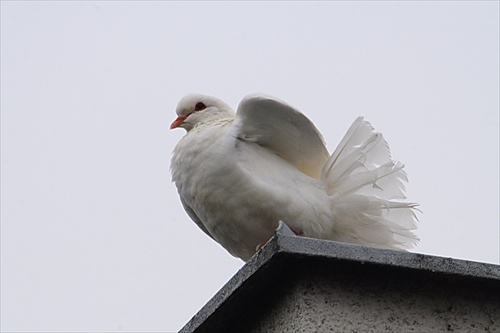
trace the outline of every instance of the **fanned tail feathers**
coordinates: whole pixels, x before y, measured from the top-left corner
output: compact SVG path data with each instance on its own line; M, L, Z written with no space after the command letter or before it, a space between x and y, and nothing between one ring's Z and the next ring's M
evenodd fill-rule
M403 164L391 159L389 148L382 135L375 132L372 126L360 116L351 126L339 145L323 168L321 174L321 179L325 185L327 193L332 199L332 210L335 217L333 235L336 240L378 247L398 249L406 249L414 247L418 241L418 237L412 232L416 227L417 218L415 212L417 204L398 201L405 198L405 190L404 183L407 179Z

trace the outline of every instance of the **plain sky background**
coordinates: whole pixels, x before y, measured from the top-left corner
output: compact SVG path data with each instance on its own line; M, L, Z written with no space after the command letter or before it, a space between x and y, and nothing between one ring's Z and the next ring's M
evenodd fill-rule
M499 264L499 1L391 2L279 2L269 3L197 2L1 1L1 330L6 331L178 331L243 264L202 233L183 211L169 173L171 151L185 131L169 129L178 100L190 91L211 94L236 107L245 94L261 92L276 96L302 110L321 130L331 153L356 116L364 115L389 142L394 158L404 162L409 175L408 198L421 204L419 229L420 243L414 252Z

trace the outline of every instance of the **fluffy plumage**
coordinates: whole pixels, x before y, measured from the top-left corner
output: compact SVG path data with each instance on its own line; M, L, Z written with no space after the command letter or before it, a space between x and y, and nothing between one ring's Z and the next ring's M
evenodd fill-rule
M387 144L380 133L376 133L369 123L360 117L353 123L333 154L329 155L321 135L311 121L296 109L277 99L262 95L251 95L244 98L235 114L227 104L216 98L203 95L188 95L180 101L176 111L178 116L171 126L185 128L187 133L174 148L171 164L172 178L177 187L181 201L188 215L200 228L233 255L247 261L256 251L256 247L271 238L280 219L293 230L303 236L392 249L409 249L419 241L412 231L416 228L415 204L404 202L404 184L407 180L402 164L391 159Z

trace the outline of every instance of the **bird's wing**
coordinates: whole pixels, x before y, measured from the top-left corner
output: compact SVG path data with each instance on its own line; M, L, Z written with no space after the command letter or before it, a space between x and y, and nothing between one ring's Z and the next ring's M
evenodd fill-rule
M264 95L257 94L246 96L239 104L234 123L237 137L242 140L253 142L270 150L293 165L305 174L314 178L320 178L322 168L330 157L321 135L312 122L299 111L291 106L277 99Z
M215 240L214 238L207 229L193 210L185 201L181 195L180 199L183 206L186 212L193 221L197 224L200 229L213 239Z

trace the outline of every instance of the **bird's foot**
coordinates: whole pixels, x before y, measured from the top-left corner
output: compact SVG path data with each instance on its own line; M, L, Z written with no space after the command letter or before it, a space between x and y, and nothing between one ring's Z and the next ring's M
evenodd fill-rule
M267 245L267 241L268 243L270 239L261 243L256 246L256 251L259 251L266 243Z

